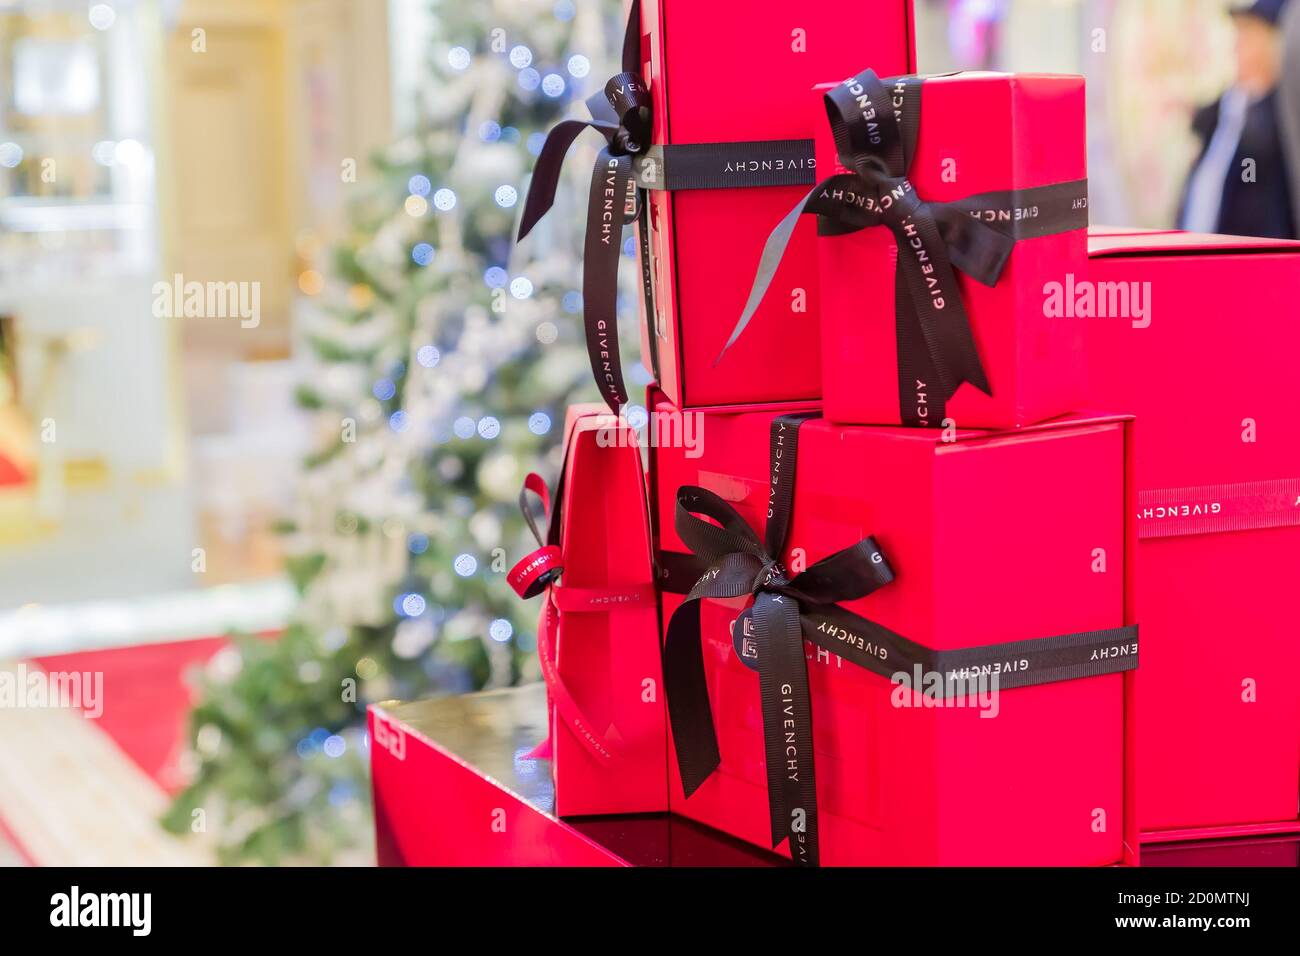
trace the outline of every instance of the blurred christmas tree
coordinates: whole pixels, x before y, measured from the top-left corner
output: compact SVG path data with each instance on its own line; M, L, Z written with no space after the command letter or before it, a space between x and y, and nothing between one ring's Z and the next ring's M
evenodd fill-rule
M528 174L547 131L615 72L622 26L618 0L434 0L435 32L419 125L358 173L353 235L335 253L302 330L315 366L299 397L319 422L320 449L305 463L299 512L285 524L294 555L288 569L303 593L300 610L282 637L242 637L206 669L192 723L195 777L164 819L169 829L185 833L204 820L225 862L324 861L370 840L364 723L366 703L389 698L408 699L535 679L535 607L513 599L503 574L528 548L516 498L524 473L537 468L554 478L566 403L598 398L580 340L582 204L599 136L584 137L570 160L557 208L511 260L513 229ZM623 342L634 341L635 299L628 295Z

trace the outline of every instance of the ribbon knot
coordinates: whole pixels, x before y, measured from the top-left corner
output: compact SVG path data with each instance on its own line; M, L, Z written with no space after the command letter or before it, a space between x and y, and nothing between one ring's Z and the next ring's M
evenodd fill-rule
M786 576L785 571L776 559L770 559L761 567L752 584L750 593L755 596L762 591L771 590L779 593L790 583Z
M614 114L617 126L609 140L610 152L614 155L641 155L650 148L652 133L652 108L650 94L640 74L633 71L619 73L607 81L604 90L605 98ZM596 119L598 110L593 109L589 101L589 108Z

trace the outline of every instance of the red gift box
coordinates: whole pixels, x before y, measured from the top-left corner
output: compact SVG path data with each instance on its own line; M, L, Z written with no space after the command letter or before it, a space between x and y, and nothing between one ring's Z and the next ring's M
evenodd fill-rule
M1079 416L1011 433L957 431L945 441L938 430L844 427L813 420L800 429L792 524L783 565L799 571L871 533L897 575L890 585L842 607L927 647L948 651L1133 624L1133 518L1130 423L1110 416ZM830 865L1135 864L1136 837L1131 736L1131 675L1116 673L999 690L979 707L898 706L896 683L819 644L806 643L822 862ZM688 799L675 761L670 773L671 810L759 845L771 845L759 678L738 656L747 652L747 596L699 602L705 679L720 755L720 765ZM757 531L769 514L769 434L775 411L733 413L704 413L702 457L693 458L670 446L654 449L652 473L666 622L695 582L673 519L679 488L697 485L723 498ZM656 413L677 414L664 398L651 395Z
M1139 415L1143 445L1137 463L1143 665L1139 680L1139 755L1142 777L1141 827L1153 838L1181 838L1185 829L1214 828L1216 835L1300 828L1300 690L1293 678L1300 667L1293 594L1300 572L1300 445L1296 439L1300 394L1296 387L1300 335L1295 303L1300 296L1300 243L1244 238L1107 230L1092 237L1088 272L1061 278L1075 290L1070 315L1089 336L1092 391L1097 400Z
M511 582L524 597L542 597L537 650L551 696L550 755L556 789L556 812L561 816L664 811L666 807L666 730L661 685L657 608L644 471L636 432L598 405L577 405L567 415L565 460L557 508L540 549L519 562L510 572ZM531 476L526 489L538 492L549 510L549 495L537 476Z
M976 281L953 254L959 303L942 301L934 321L950 333L964 321L953 310L963 303L990 395L968 377L944 403L943 375L929 364L926 342L896 310L896 300L908 301L903 286L895 287L900 255L895 231L872 227L841 235L822 235L818 241L822 327L822 388L827 420L844 423L937 426L949 418L959 427L1008 428L1023 426L1086 407L1080 333L1076 325L1047 315L1043 285L1085 262L1086 172L1084 82L1081 77L1017 74L967 73L925 78L919 85L919 125L907 177L919 198L930 204L957 203L959 211L1019 239L1010 248L1004 267ZM836 86L824 83L804 109L817 114L816 159L821 176L843 170L821 98ZM851 193L856 176L832 187ZM1057 231L1041 234L1050 215ZM885 80L890 98L897 96L893 81Z
M881 0L865 12L841 0L808 0L797 5L774 0L752 0L742 8L690 0L644 0L642 7L642 59L654 106L654 144L668 148L666 178L672 181L674 161L693 167L699 156L672 156L672 149L699 144L729 144L726 149L705 152L702 163L714 187L649 191L649 268L652 274L654 317L643 316L642 351L665 393L683 408L808 399L820 396L816 238L812 223L802 224L749 333L714 365L747 298L765 235L811 185L807 89L824 77L848 75L869 65L886 74L911 72L914 62L911 0ZM770 174L777 165L804 167L803 184L737 189L755 175ZM785 146L755 153L753 141L783 141ZM861 22L870 28L845 27Z

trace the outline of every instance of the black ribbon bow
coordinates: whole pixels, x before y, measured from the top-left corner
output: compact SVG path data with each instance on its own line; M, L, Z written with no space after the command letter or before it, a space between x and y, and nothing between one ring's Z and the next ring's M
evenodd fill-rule
M801 215L817 214L820 235L843 235L881 224L891 230L898 244L895 297L902 423L929 425L904 398L922 381L941 420L943 406L965 381L991 396L991 385L980 358L957 278L956 269L989 288L997 284L1017 240L1087 227L1086 181L984 194L949 203L924 201L907 177L919 134L922 76L906 76L883 81L870 69L828 91L824 100L840 164L848 170L819 182L774 229L765 245L747 305L717 361L743 333L766 294ZM1037 205L1039 214L1026 223L1013 214L1025 205Z
M640 0L633 0L625 33L621 72L608 80L602 92L594 94L586 100L591 120L562 120L548 134L536 164L521 218L518 240L523 240L553 205L564 158L579 134L590 127L607 139L595 162L591 181L584 251L583 295L586 342L592 370L606 404L616 412L629 401L619 355L617 324L617 280L623 226L644 218L644 192L637 187L633 159L650 148L653 118L650 94L641 75ZM641 228L643 246L649 232ZM648 259L643 248L643 268Z
M787 839L794 862L814 866L818 863L818 822L809 696L801 611L837 612L853 626L875 626L834 605L867 595L893 580L893 573L872 537L825 558L792 578L778 561L786 546L793 504L794 476L799 426L817 414L781 416L773 421L771 436L771 503L763 542L731 505L707 489L691 486L679 489L674 526L682 540L708 567L670 619L664 647L664 672L668 708L685 796L691 796L718 766L720 757L706 685L700 626L700 600L753 595L752 622L757 655L764 730L772 847Z

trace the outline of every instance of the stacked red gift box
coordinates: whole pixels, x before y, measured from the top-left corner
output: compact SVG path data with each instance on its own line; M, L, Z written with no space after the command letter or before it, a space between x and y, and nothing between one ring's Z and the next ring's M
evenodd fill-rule
M1300 243L1089 228L1083 78L982 73L916 77L910 2L878 2L849 30L840 0L752 0L741 19L732 7L676 0L633 3L622 71L592 103L593 125L607 139L592 180L584 293L591 365L609 406L573 409L567 427L565 468L539 548L511 572L519 593L543 601L539 641L551 708L550 756L559 816L670 811L810 865L1136 865L1141 841L1299 830L1300 651L1291 594L1300 566L1300 397L1296 388ZM620 226L633 225L640 241L648 422L627 422L613 299ZM565 152L584 124L557 128L539 160L521 232L547 212Z

